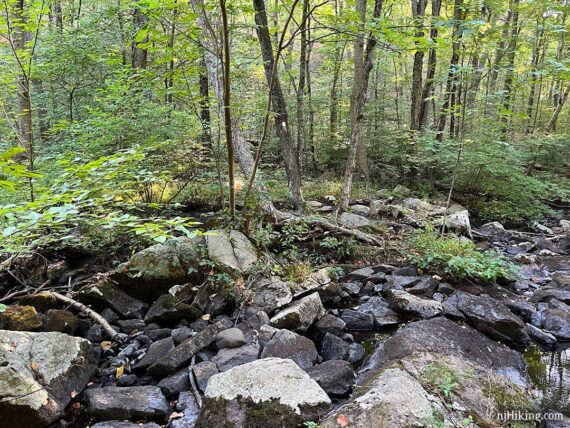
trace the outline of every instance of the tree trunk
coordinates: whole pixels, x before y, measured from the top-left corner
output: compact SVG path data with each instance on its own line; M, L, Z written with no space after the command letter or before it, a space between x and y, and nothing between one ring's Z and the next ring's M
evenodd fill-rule
M272 77L273 64L275 60L273 54L273 49L269 32L267 17L264 0L253 0L256 28L264 65L266 79L270 87L272 80L272 107L275 114L275 125L277 134L281 143L281 150L284 162L291 198L296 210L302 210L304 205L301 187L301 179L298 160L297 151L292 139L289 125L287 109L285 99L276 70L276 75Z
M307 22L309 10L309 0L303 0L303 5L302 20L299 27L299 30L301 34L300 47L299 72L299 81L296 96L297 142L297 152L299 169L303 171L303 158L305 135L304 103L306 76L308 64L307 61Z
M419 130L427 125L429 99L433 97L433 84L435 76L437 63L437 52L435 46L431 46L429 52L425 83L422 92L420 103L420 110L419 114L420 118L419 123ZM432 20L430 30L430 38L433 44L438 35L438 31L435 20L440 17L441 4L441 0L432 0Z
M132 68L136 69L138 68L142 69L146 69L147 65L148 50L145 48L140 48L136 40L133 40L132 45L132 55L131 62ZM148 20L146 16L139 7L135 7L133 14L133 23L134 27L137 32L143 28L146 24ZM142 40L142 44L148 42L148 35Z
M536 39L533 47L529 77L531 86L530 87L527 105L527 115L528 119L527 124L526 134L531 133L532 129L533 116L535 96L536 96L537 74L540 57L540 53L542 48L542 44L544 40L544 29L543 24L540 19L537 19L536 26Z
M516 51L518 39L518 24L520 0L511 0L510 5L510 12L511 18L509 19L510 25L510 35L507 54L507 67L503 91L504 95L503 104L503 113L501 119L503 123L502 132L505 139L508 133L509 118L511 117L510 111L512 107L513 94L514 66L516 55Z
M200 63L199 84L199 96L200 116L202 131L201 139L203 144L208 147L212 148L211 122L208 77L208 72L205 61L205 54L202 52Z
M570 82L565 90L558 98L558 103L545 129L545 134L548 134L556 129L556 124L560 113L570 93Z
M357 7L357 11L361 17L360 28L359 32L355 41L354 54L354 80L351 98L351 133L350 144L348 153L343 187L339 205L339 209L345 211L348 209L349 200L352 186L353 174L356 162L358 146L362 143L362 125L367 91L370 72L373 66L373 54L377 41L374 33L369 34L366 50L364 54L364 28L366 8L366 0L359 0ZM375 0L375 4L373 18L376 19L381 15L383 0Z
M422 83L423 63L424 53L420 46L419 40L416 40L416 47L417 49L414 55L412 74L411 104L410 115L410 128L412 131L416 130L420 130L421 126ZM416 26L416 30L415 37L418 39L424 37L423 29L427 0L412 0L411 2L413 18Z
M457 89L459 70L458 71L460 44L461 46L462 31L460 25L464 17L463 4L463 0L454 0L454 17L452 41L452 53L444 97L444 102L441 108L438 124L436 138L439 142L443 140L443 134L445 129L447 116L449 114L454 114L454 103L453 103Z

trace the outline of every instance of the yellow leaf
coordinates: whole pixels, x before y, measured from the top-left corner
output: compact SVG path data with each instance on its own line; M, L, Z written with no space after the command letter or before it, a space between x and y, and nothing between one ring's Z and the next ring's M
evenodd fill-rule
M116 373L116 377L117 379L123 375L124 371L124 366L121 366L117 368Z

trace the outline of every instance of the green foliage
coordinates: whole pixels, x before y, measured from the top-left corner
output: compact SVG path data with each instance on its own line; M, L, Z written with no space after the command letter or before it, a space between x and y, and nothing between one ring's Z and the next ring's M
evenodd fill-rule
M324 237L319 243L319 246L325 250L329 250L328 256L334 259L341 259L345 257L352 256L355 252L357 248L357 242L354 238L348 237L337 237L329 235Z
M0 304L0 313L6 311L7 307L5 304Z
M450 367L442 363L432 363L420 371L420 381L423 386L438 394L442 394L445 399L449 399L451 395L459 386L459 377Z
M16 191L16 185L13 180L24 177L29 178L40 177L41 175L36 173L30 172L25 165L23 165L14 161L14 157L26 151L20 147L14 147L0 154L0 188L2 188L11 191Z
M417 231L411 237L408 243L410 251L409 260L425 271L441 275L453 280L469 278L485 281L492 281L498 278L511 278L517 275L517 271L514 265L503 259L500 255L493 252L479 252L471 241L453 236L439 236L433 229L429 228L423 231Z

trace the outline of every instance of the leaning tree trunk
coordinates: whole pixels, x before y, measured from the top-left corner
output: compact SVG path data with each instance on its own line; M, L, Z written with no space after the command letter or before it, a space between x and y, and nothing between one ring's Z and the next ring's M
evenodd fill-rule
M556 129L556 124L560 113L564 105L565 104L570 93L570 82L564 92L558 98L558 102L556 107L545 129L545 134L548 134Z
M355 64L353 88L351 98L351 133L350 144L347 159L344 181L342 192L340 200L339 209L345 211L347 210L352 186L353 175L356 161L358 147L362 142L362 125L370 72L373 66L373 54L377 41L376 37L374 33L369 34L368 41L365 53L363 57L364 37L364 25L366 5L366 0L359 0L358 7L358 11L362 20L359 33L355 42L354 62ZM382 8L383 0L376 0L374 9L373 18L376 19L380 17Z
M274 68L273 66L275 59L273 53L273 49L268 27L268 23L264 0L253 0L253 4L255 12L255 19L257 33L263 60L266 78L272 92L272 107L275 114L275 125L277 134L281 144L281 150L283 158L291 197L296 210L302 210L304 205L304 201L301 188L301 178L298 160L297 151L292 139L289 123L286 103L285 98L275 69L276 76L272 76Z
M419 39L424 37L423 27L424 23L425 12L427 4L427 0L411 0L413 18L416 28L416 32L415 37L417 38L416 45L417 49L414 55L412 74L411 105L410 112L410 130L415 131L420 130L421 124L422 85L422 78L424 53L418 44L420 44Z

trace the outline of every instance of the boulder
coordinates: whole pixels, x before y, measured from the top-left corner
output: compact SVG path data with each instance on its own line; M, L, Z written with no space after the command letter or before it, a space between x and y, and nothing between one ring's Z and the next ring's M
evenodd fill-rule
M76 296L77 300L86 305L92 307L97 310L101 310L105 308L110 308L124 318L142 318L145 309L145 305L141 301L130 296L113 284L109 282L102 282L95 284L90 284L85 286L80 289Z
M397 312L409 316L421 318L431 318L441 314L443 311L442 303L432 300L426 300L401 290L392 289L387 292L387 297L390 307Z
M240 347L246 344L246 342L243 331L235 327L233 327L222 331L217 334L215 340L217 349L230 348L235 348Z
M329 395L336 396L345 396L351 391L355 380L355 374L349 362L341 360L331 360L307 369L306 370L307 374L318 383L321 388Z
M130 295L147 302L152 302L174 285L181 284L191 281L192 277L190 268L200 268L199 263L201 259L201 246L204 238L198 236L191 239L182 237L171 239L162 244L156 244L133 255L127 262L120 265L111 273L111 278L118 283L120 288Z
M279 328L289 329L302 332L306 331L315 321L322 317L325 313L319 294L315 292L295 302L288 307L280 311L271 318L270 322L274 327Z
M73 334L78 326L79 322L78 318L71 312L66 310L51 309L45 314L44 321L44 329L47 331L54 331L68 334L73 335Z
M160 388L155 386L116 387L110 386L109 387L90 389L85 392L85 398L89 414L96 419L103 420L121 420L133 418L145 418L163 416L171 413L171 409Z
M515 315L503 304L499 301L487 295L475 296L467 293L457 292L448 299L446 307L453 306L471 323L480 331L486 334L493 339L499 340L517 347L524 348L530 341L525 329L525 324L520 318Z
M160 323L165 323L170 325L175 324L183 320L193 321L201 316L202 312L196 306L185 303L178 297L169 293L166 293L162 295L153 303L145 317L145 323L151 323L155 322Z
M330 409L331 401L323 389L290 359L266 358L236 367L211 378L205 393L199 422L200 426L234 428L252 426L268 428L283 428L297 426L308 420L318 420Z
M279 330L273 337L264 348L260 358L267 358L274 357L293 360L300 368L307 368L312 366L318 361L319 357L317 350L314 344L310 339L287 330Z
M363 216L367 216L370 215L370 209L368 206L357 204L350 206L350 209L352 213Z
M359 311L350 309L346 309L342 311L341 319L345 322L347 330L374 330L374 317L369 313Z
M13 305L7 307L5 311L0 312L0 329L20 331L34 331L42 327L42 321L34 306L29 306Z
M542 330L531 324L526 323L526 331L529 336L536 342L548 348L552 348L556 344L557 340L555 336Z
M329 275L329 268L322 268L315 272L310 273L307 278L303 281L299 283L293 283L289 285L293 293L293 298L299 297L301 295L305 294L310 291L316 290L320 290L333 283Z
M449 213L445 218L445 225L448 229L452 230L457 233L465 235L471 238L472 236L471 231L471 227L469 217L469 213L467 210L463 210L453 213ZM442 218L439 222L440 226L443 223L444 219Z
M218 266L224 269L243 273L249 270L257 261L257 255L252 244L244 234L236 230L232 230L228 232L224 230L212 230L205 238L208 258Z
M555 336L559 341L570 341L570 312L562 309L546 309L543 314L543 329Z
M217 365L213 362L209 361L203 361L193 366L193 373L195 377L198 388L203 392L206 390L207 384L211 377L219 372Z
M17 332L0 330L0 419L3 426L10 427L23 426L34 427L47 426L62 415L66 406L75 394L81 391L87 383L96 366L94 354L90 343L86 340L55 332L41 333Z
M170 336L152 343L140 361L137 362L133 367L134 370L145 370L154 364L160 362L170 352L175 348L173 339Z
M184 391L188 391L190 388L189 372L188 368L183 368L172 375L168 377L164 378L159 381L157 385L161 390L167 399L172 400L178 399L179 394Z
M341 225L350 229L355 229L363 227L366 227L371 225L370 221L367 218L357 214L347 212L343 212L339 218L339 222Z
M320 349L320 353L325 361L330 360L341 360L345 359L348 355L349 349L349 344L339 337L329 333L326 333L322 341Z
M269 314L273 314L277 310L287 305L292 301L293 297L290 284L277 278L266 278L256 283L252 288L252 294L251 305L246 308L247 314L250 315L255 315L258 311L263 311Z
M338 419L341 414L347 422L349 427L374 427L393 428L425 426L425 421L432 411L432 406L429 396L420 383L404 370L397 368L385 370L372 380L370 384L359 393L357 397L336 411L318 425L323 428L339 428Z
M172 374L178 369L190 362L194 355L214 342L216 336L219 332L231 327L232 323L229 319L225 318L213 324L208 326L177 346L172 350L161 360L152 365L148 368L148 372L153 375L162 376Z
M222 372L226 371L236 366L242 365L256 360L259 357L260 349L259 345L254 344L233 348L225 348L220 350L216 356L212 358L211 362L217 365L218 370Z
M358 310L361 312L371 314L374 319L374 324L375 328L381 329L381 328L402 323L404 319L401 315L391 309L390 308L388 302L379 296L372 296L369 300L360 306Z
M160 428L160 425L153 422L145 423L139 423L120 421L106 421L102 422L99 422L91 426L91 428Z
M326 333L330 333L337 336L341 334L346 327L346 323L342 319L335 316L331 314L326 314L314 323L312 327L312 331L316 334L319 339L323 338Z

